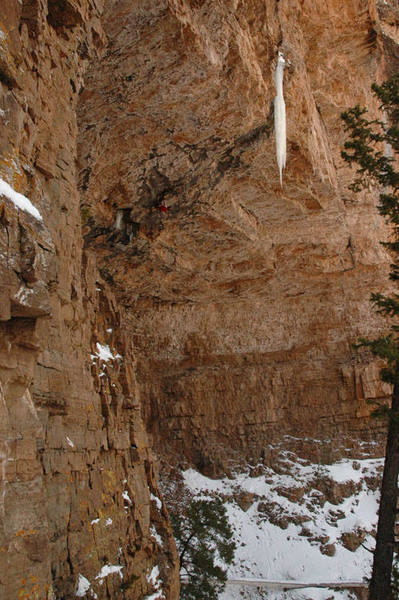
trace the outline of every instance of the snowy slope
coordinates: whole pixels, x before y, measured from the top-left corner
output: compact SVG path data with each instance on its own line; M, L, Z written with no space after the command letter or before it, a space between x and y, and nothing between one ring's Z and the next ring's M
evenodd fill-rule
M230 521L234 528L237 547L234 565L229 568L228 579L249 578L317 583L344 581L361 581L370 575L371 555L360 543L372 549L375 542L370 534L376 526L378 494L376 490L383 463L382 459L343 460L334 464L325 466L308 463L287 452L282 454L276 470L261 465L231 479L212 480L190 469L183 473L185 485L196 496L221 496L225 501ZM342 600L354 597L350 592L316 588L289 592L267 590L262 592L256 589L235 584L228 586L222 596L223 600L250 598L324 600L334 598Z

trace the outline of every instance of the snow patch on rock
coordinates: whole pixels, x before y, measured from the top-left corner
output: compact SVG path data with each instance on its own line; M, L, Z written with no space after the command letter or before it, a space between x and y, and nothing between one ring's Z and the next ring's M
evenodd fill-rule
M91 584L89 580L81 574L79 574L78 579L78 587L76 593L76 597L83 597L89 590L91 586Z
M121 579L123 579L123 574L122 572L123 566L117 565L111 565L105 564L107 565L104 565L99 573L94 579L99 580L100 585L103 583L103 579L114 573L118 573Z
M160 573L158 565L155 565L147 576L147 581L156 591L150 595L147 595L144 600L160 600L166 597L165 596L161 588L162 584L162 580L160 577Z
M35 218L40 221L43 221L43 218L38 210L27 197L17 192L6 182L0 178L0 195L7 197L14 205L17 208L29 213Z
M162 508L162 503L160 499L155 495L152 492L150 495L151 500L155 502L158 510L160 511Z

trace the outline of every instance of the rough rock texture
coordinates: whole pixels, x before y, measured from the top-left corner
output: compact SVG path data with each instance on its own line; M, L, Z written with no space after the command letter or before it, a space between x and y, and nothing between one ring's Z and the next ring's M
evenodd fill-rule
M0 200L0 600L74 598L77 592L84 597L141 599L155 591L148 575L157 564L167 598L178 598L176 554L164 505L160 500L152 457L141 419L133 347L122 326L125 319L110 289L98 273L95 258L89 251L83 255L76 170L76 103L87 65L106 40L99 19L103 4L97 0L25 0L21 2L2 2L0 29L0 176L31 199L43 215L43 223L16 208L7 197ZM121 566L121 574L103 568L107 566Z
M229 460L261 455L265 442L280 434L367 437L373 432L365 399L384 397L387 392L378 381L378 366L367 356L354 354L351 344L361 334L372 334L383 325L369 312L369 291L384 289L389 259L377 242L386 234L375 210L375 195L352 196L346 189L352 176L340 159L343 136L339 113L356 102L376 108L369 85L394 71L398 55L398 0L223 0L2 0L0 23L0 177L31 199L43 216L42 224L1 196L0 202L0 598L74 598L77 591L87 597L141 599L156 593L149 574L158 564L165 598L178 598L176 554L165 507L159 498L151 445L164 460L189 461L211 473L226 468ZM285 73L288 138L288 164L281 189L275 162L272 104L274 95L273 72L278 47L289 61ZM105 566L123 566L122 573L105 574Z
M367 399L386 396L387 390L378 382L378 367L366 356L356 354L350 345L362 334L373 334L381 324L370 311L369 293L385 286L388 258L377 242L385 237L384 226L375 211L375 195L354 196L346 188L352 177L340 157L344 136L339 112L358 102L376 110L369 86L395 69L398 35L398 2L306 0L208 2L183 0L132 2L123 0L106 4L103 22L110 43L103 56L89 68L79 105L79 152L85 244L96 252L103 278L110 283L128 312L128 326L137 349L137 373L145 419L159 454L186 458L211 473L225 467L227 459L261 452L266 440L282 432L297 435L370 435ZM273 74L278 46L288 62L285 74L289 162L281 189L275 159L272 107L275 92Z

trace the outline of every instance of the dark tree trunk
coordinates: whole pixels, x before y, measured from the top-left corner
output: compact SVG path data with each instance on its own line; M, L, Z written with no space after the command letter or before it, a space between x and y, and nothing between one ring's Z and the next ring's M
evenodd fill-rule
M397 486L399 469L399 383L395 383L392 398L392 406L389 419L388 428L385 459L380 501L378 522L372 574L369 590L369 600L392 600L391 581L391 576L394 548L394 535L398 495L398 490ZM395 369L398 373L398 364Z

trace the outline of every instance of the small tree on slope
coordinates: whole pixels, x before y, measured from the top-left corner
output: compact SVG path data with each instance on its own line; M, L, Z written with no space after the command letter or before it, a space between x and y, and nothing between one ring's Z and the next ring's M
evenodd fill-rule
M236 545L232 539L232 530L227 517L225 508L221 500L217 499L213 500L192 500L185 510L178 512L171 511L171 520L180 559L180 567L183 580L180 598L190 600L216 600L224 588L227 579L226 570L216 563L217 557L226 565L232 564Z
M395 168L395 163L398 157L399 149L399 75L378 86L374 84L372 88L380 103L388 124L383 120L367 120L367 109L356 106L341 115L350 138L344 145L343 158L349 163L357 166L357 177L351 187L355 191L365 188L370 182L378 184L383 190L379 197L378 211L391 226L392 232L391 241L380 242L392 252L393 260L390 272L390 279L399 282L399 173ZM359 345L370 349L373 354L385 360L387 365L380 374L382 380L391 384L393 388L390 405L376 409L375 413L386 417L388 427L384 468L372 576L369 589L369 600L389 600L393 598L391 586L391 577L394 548L394 533L398 494L397 486L399 469L399 327L398 323L399 309L399 294L393 293L388 296L375 293L371 295L371 301L379 313L392 319L389 334L372 340L361 339Z

